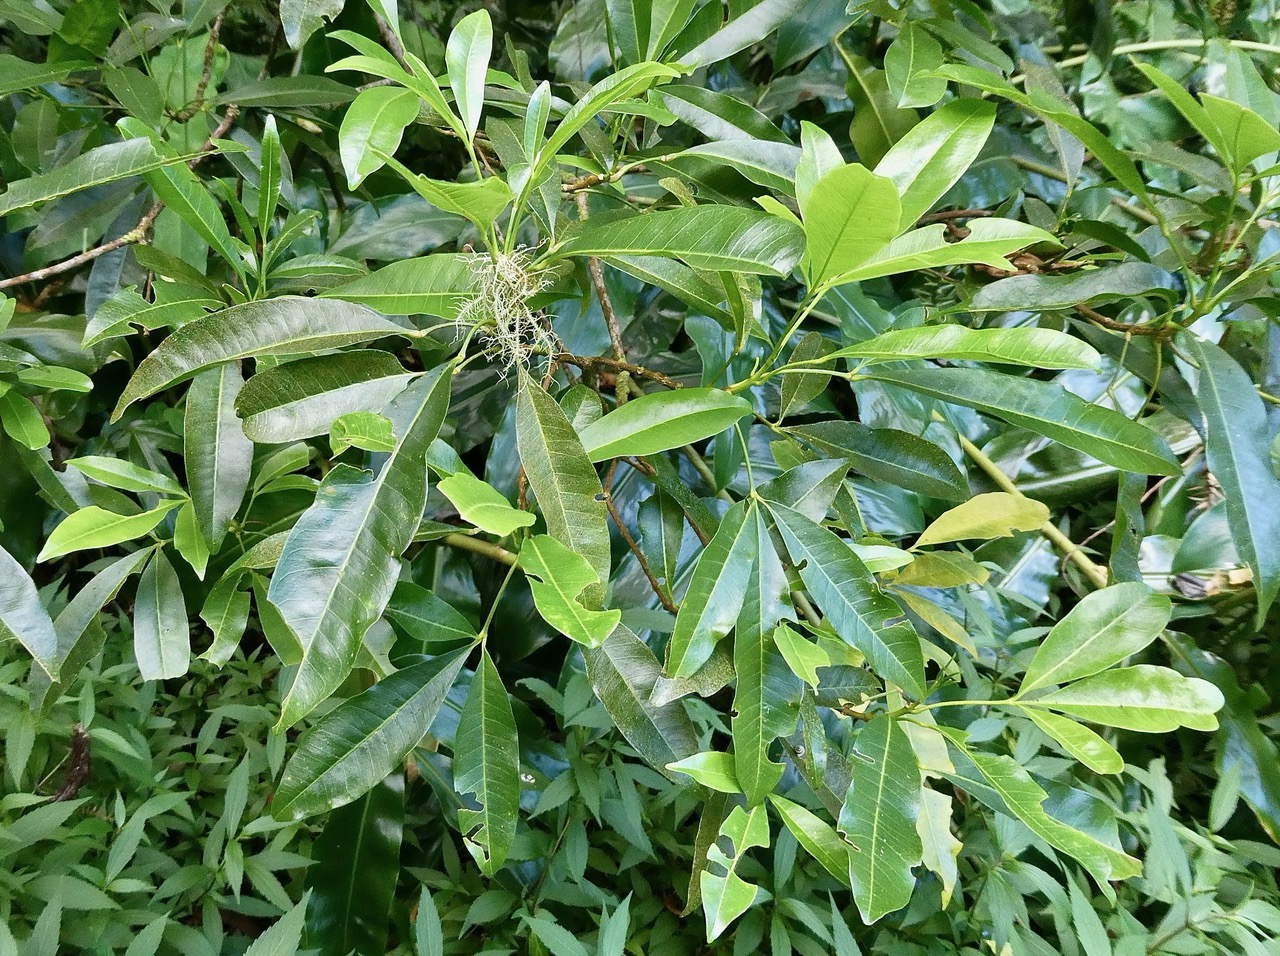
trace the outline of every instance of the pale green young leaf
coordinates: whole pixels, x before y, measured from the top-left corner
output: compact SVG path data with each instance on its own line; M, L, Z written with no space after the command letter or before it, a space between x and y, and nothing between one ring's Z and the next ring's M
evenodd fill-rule
M773 640L794 674L811 687L815 688L819 685L818 668L830 666L831 661L826 651L820 646L806 639L786 624L780 624L774 632Z
M899 232L900 202L897 190L892 181L874 174L862 165L850 164L833 169L816 182L801 208L805 238L805 272L810 289L826 287L883 251Z
M396 436L391 422L384 415L368 411L346 412L334 419L330 427L329 437L332 454L335 458L352 447L375 453L387 453L394 449Z
M464 520L483 530L501 537L510 535L519 528L532 526L537 519L531 512L518 510L499 492L489 484L474 477L469 471L459 471L439 481L438 488L454 506Z
M581 556L550 535L537 535L527 540L521 548L519 556L520 566L529 576L529 583L539 614L551 625L573 640L588 647L599 647L618 625L622 617L619 610L595 610L588 604L590 591L599 586L599 580L590 564Z
M0 382L0 424L7 435L20 445L28 449L37 450L47 447L50 442L50 432L39 410L31 400L9 387L7 383Z
M815 185L827 174L845 165L843 157L831 136L820 127L804 120L801 124L801 156L796 169L795 181L796 199L801 208L805 207Z
M695 754L682 760L667 764L667 770L686 774L697 782L713 790L720 792L734 794L743 792L735 775L733 755L721 752L710 751Z
M1165 733L1184 726L1195 730L1212 731L1219 725L1215 715L1224 705L1223 695L1215 685L1198 678L1189 678L1169 668L1152 665L1136 665L1129 667L1112 669L1084 678L1052 692L1019 702L1022 707L1043 707L1095 723L1148 733Z
M953 800L951 796L928 787L922 787L920 793L920 807L915 823L921 843L923 865L938 877L942 885L941 903L944 909L949 903L959 878L957 860L964 844L954 836L951 827Z
M170 511L182 504L182 500L163 501L156 509L129 516L118 514L96 506L85 507L67 516L51 533L37 559L42 562L81 550L107 548L142 536L154 530Z
M736 871L738 863L751 847L769 847L770 839L767 812L763 806L757 806L748 812L736 805L721 826L720 836L728 839L732 847L732 856L725 853L718 844L711 846L708 852L708 867L701 873L700 882L708 941L713 941L723 934L730 924L749 909L755 902L768 898L768 893L757 886L746 882Z
M383 155L394 154L399 147L404 131L418 117L419 99L412 91L392 86L378 86L362 91L348 108L339 130L339 152L350 189L357 189L365 178L383 166Z
M1097 773L1116 774L1123 772L1124 760L1115 748L1090 728L1059 714L1035 708L1025 708L1024 713L1042 731L1053 740L1069 755Z
M265 119L260 152L257 214L259 237L264 243L268 238L276 208L280 198L284 172L280 139L274 115L270 115Z
M949 324L895 330L883 333L859 344L842 348L830 354L828 358L858 358L870 363L923 358L1001 363L1051 369L1097 369L1102 361L1096 350L1082 340L1052 329L1030 328L1000 328L978 329Z
M92 479L110 487L133 492L151 492L183 497L186 493L182 486L172 478L123 459L91 455L68 460L66 464Z
M846 886L850 885L850 859L855 850L836 832L835 828L803 806L772 793L768 799L798 843L834 877Z
M831 285L862 281L912 271L967 264L983 264L1000 270L1011 270L1006 257L1027 247L1039 243L1058 245L1057 240L1049 233L1037 227L1012 220L997 218L981 218L969 223L970 234L958 243L947 242L945 225L936 223L911 230L878 247L875 254L861 263L850 263L830 280Z
M946 93L947 83L945 79L931 73L943 64L943 53L941 45L926 29L908 20L886 51L884 61L886 79L899 108L924 107L933 106Z
M992 492L978 495L946 512L929 525L919 537L913 548L975 538L984 540L1010 536L1016 532L1038 530L1049 518L1049 509L1042 503L1021 495L1002 492Z
M20 642L37 664L51 680L56 680L59 672L58 647L59 642L52 620L40 599L35 584L22 566L6 549L0 546L0 637Z

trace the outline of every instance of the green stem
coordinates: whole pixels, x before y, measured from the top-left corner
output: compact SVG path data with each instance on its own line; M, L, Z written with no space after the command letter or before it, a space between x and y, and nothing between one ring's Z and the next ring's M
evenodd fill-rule
M438 542L461 550L471 551L513 568L517 565L518 555L494 543L475 537L458 533L451 533L437 540Z

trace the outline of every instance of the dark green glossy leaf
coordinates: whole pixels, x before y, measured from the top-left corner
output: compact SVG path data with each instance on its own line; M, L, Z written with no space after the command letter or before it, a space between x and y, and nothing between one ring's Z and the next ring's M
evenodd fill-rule
M473 794L478 810L465 806L458 810L459 823L470 851L486 875L493 876L503 865L515 836L519 806L520 778L519 745L515 721L507 691L486 649L472 680L455 735L454 786L459 794Z
M864 475L924 494L949 500L964 499L970 494L966 476L940 446L915 435L893 429L874 429L857 422L830 421L787 428L787 432L827 454L845 459Z
M751 404L739 396L715 388L688 388L653 393L632 399L583 429L579 436L588 457L593 461L629 456L644 456L691 444L722 432L751 412Z
M235 403L243 384L237 364L229 361L220 368L209 369L196 376L186 396L184 462L198 529L210 549L217 552L229 527L236 517L249 483L253 457L253 444L245 434L235 411Z

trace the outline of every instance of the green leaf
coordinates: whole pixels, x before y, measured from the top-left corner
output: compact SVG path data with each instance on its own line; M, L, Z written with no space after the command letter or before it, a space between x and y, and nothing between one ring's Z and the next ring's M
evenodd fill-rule
M482 113L485 93L485 79L492 50L493 32L488 10L480 9L468 15L456 24L449 36L445 52L447 70L457 109L471 140L475 139Z
M21 368L16 373L16 377L19 382L41 390L52 391L71 391L84 394L92 391L93 381L86 375L72 369L46 365Z
M295 50L300 50L312 34L322 26L324 20L333 21L342 11L346 0L280 0L279 15L285 37L290 47Z
M309 854L311 862L306 871L306 885L312 893L307 915L304 945L321 956L348 956L354 953L384 953L391 913L399 871L404 822L404 774L400 772L389 775L360 799L332 812Z
M310 893L304 893L302 900L255 939L245 952L245 956L295 956L301 947L301 941L305 923L305 917L310 898Z
M855 850L840 837L834 828L805 807L777 795L770 795L769 801L799 844L834 877L846 886L850 885L850 861Z
M35 451L44 448L50 444L50 434L43 417L31 400L21 395L15 390L8 388L7 383L0 382L0 424L8 435L21 446Z
M258 200L257 212L259 236L264 242L268 236L280 197L283 175L281 156L281 144L274 115L266 117L261 143L259 167Z
M34 583L23 567L4 548L0 546L0 638L16 640L23 645L36 663L51 680L56 680L59 672L58 638L48 612L42 603Z
M900 227L910 226L931 209L951 188L979 155L994 126L996 111L992 104L978 99L961 99L947 103L916 125L896 142L876 165L874 172L893 181L901 197Z
M996 218L982 218L969 223L970 235L959 242L952 243L945 240L946 230L942 224L935 224L911 230L897 237L866 262L835 277L831 284L858 282L904 272L966 264L982 264L1008 271L1011 267L1006 257L1028 246L1040 243L1059 244L1052 235L1037 227L1011 220Z
M144 174L147 182L158 199L187 225L238 273L243 275L245 266L241 248L232 237L222 213L204 182L184 164L177 163L160 167Z
M726 330L734 331L734 319L721 304L725 297L724 288L708 280L703 274L675 260L654 256L601 256L602 261L648 284L654 285L670 293L681 301L712 318Z
M198 577L203 580L209 557L209 546L197 526L194 507L189 499L179 509L175 519L173 543L176 550L191 567Z
M404 759L427 733L466 659L466 648L430 658L407 658L402 668L331 710L306 734L286 766L271 804L272 814L279 820L297 820L343 806L362 796L403 763Z
M412 377L392 354L379 350L361 349L292 361L260 371L249 379L236 397L235 410L242 420L243 433L252 441L262 443L287 443L328 433L335 419L352 412L380 410L407 386Z
M724 516L716 532L699 557L680 607L667 649L666 672L670 677L690 677L709 659L717 643L732 630L743 606L752 565L759 547L758 510L739 501Z
M1056 330L1035 328L1005 328L973 329L957 325L937 325L890 331L832 353L829 358L858 358L870 363L923 358L1004 363L1054 369L1097 369L1102 360L1096 350L1081 340Z
M0 54L0 96L6 97L13 93L38 87L51 82L59 82L71 73L91 68L95 65L86 61L72 60L55 63L33 63L7 53Z
M243 384L237 364L229 361L220 368L209 369L196 375L187 394L184 429L184 458L197 527L212 551L216 553L238 512L249 483L253 459L253 443L245 434L235 411L235 403Z
M721 433L751 412L751 404L745 399L716 388L688 388L653 393L632 399L583 429L579 436L588 457L594 462L620 457L649 455L690 444Z
M801 157L797 165L795 179L795 193L798 203L802 208L806 205L816 183L829 173L845 165L842 154L829 134L820 127L807 121L801 121Z
M1273 155L1280 150L1280 132L1269 122L1252 109L1229 100L1204 93L1200 93L1201 104L1209 120L1218 131L1220 141L1224 144L1231 164L1237 172L1242 172L1259 158Z
M162 167L168 163L178 162L187 157L162 158L148 139L132 139L93 148L51 171L12 182L0 198L0 217L82 190L134 177Z
M1122 302L1153 295L1171 303L1181 294L1181 280L1172 273L1148 263L1126 262L1117 265L1076 271L1065 275L1049 275L1029 274L1012 276L983 286L965 306L972 311L1046 311L1071 309L1082 303L1103 304L1113 302Z
M698 753L679 761L668 764L666 770L686 774L698 783L718 792L734 794L743 792L735 775L733 754L711 751Z
M771 504L769 508L805 585L841 638L864 654L878 675L900 687L913 697L920 698L925 694L923 657L918 637L895 602L880 591L870 572L847 544L830 531L789 508Z
M1183 726L1202 731L1215 730L1218 724L1215 714L1224 704L1222 693L1209 681L1186 677L1171 669L1152 665L1137 665L1111 669L1074 682L1067 686L1035 698L1020 700L1022 707L1044 707L1095 723L1149 733L1165 733Z
M684 123L711 141L727 140L789 143L788 137L761 112L730 93L684 83L667 85L658 95L666 107Z
M219 103L235 103L242 107L299 107L334 106L351 102L358 94L353 88L328 77L308 75L268 77L258 81L234 86L217 98Z
M347 412L334 420L330 427L329 439L332 455L336 457L351 447L376 453L391 452L395 447L395 438L393 426L389 419L377 413L366 411Z
M1272 431L1267 421L1267 413L1248 374L1224 351L1211 343L1197 339L1192 342L1192 353L1200 366L1196 396L1205 419L1205 448L1209 470L1222 488L1231 535L1240 554L1253 573L1257 599L1256 625L1260 628L1280 588L1280 509L1273 504L1280 500L1280 480L1270 466L1268 454Z
M395 450L386 457L376 475L343 465L332 468L318 490L316 500L292 528L273 576L268 595L302 645L303 659L282 706L281 727L296 723L342 684L353 666L367 630L378 619L389 600L400 571L400 555L408 547L421 520L427 495L425 450L436 437L447 409L450 375L447 366L421 377L385 409L400 439Z
M424 885L420 893L414 925L415 956L444 956L444 936L438 909L428 887Z
M793 673L811 687L817 688L820 681L816 669L831 666L831 661L825 650L805 638L785 624L780 624L774 632L773 639Z
M849 77L846 89L853 103L853 119L850 125L850 137L861 162L869 167L879 163L895 143L904 137L919 121L919 116L914 110L898 108L896 99L889 88L885 72L874 67L862 56L852 56L845 62L849 69Z
M942 47L928 31L909 20L902 28L885 53L884 63L887 82L899 108L928 107L938 102L946 92L947 84L945 79L931 74L944 63Z
M399 147L405 129L418 118L419 98L411 90L390 86L379 86L362 91L351 104L343 118L339 131L339 152L350 190L358 188L365 178L385 165L382 156L394 154Z
M124 460L100 456L83 456L66 462L67 466L72 467L86 476L107 486L134 492L151 492L182 497L187 493L178 482L167 476Z
M491 877L502 868L515 836L519 806L520 780L517 730L508 694L488 653L484 649L461 713L455 738L454 767L454 788L460 795L472 794L480 809L458 808L458 819L467 847L485 874Z
M1117 411L1088 403L1057 385L990 371L964 368L893 370L879 368L868 373L868 377L905 387L939 400L973 408L1042 435L1123 470L1146 474L1179 475L1180 466L1162 437L1144 425L1131 421Z
M621 612L617 610L602 611L589 609L583 595L599 585L599 580L594 570L586 560L550 535L536 535L525 542L519 553L520 566L530 578L529 583L538 612L548 623L573 640L587 647L599 647L618 625L621 619Z
M152 531L170 511L182 504L181 500L163 501L156 509L131 516L120 515L97 506L84 507L65 518L51 533L37 559L42 562L81 550L107 548L142 536Z
M741 4L730 7L731 17L691 50L677 54L678 61L693 67L705 67L725 59L759 42L788 20L801 14L804 8L804 0L761 0L749 7Z
M866 723L855 739L852 779L839 818L839 829L856 848L849 856L849 870L855 901L864 922L869 925L909 903L915 884L912 868L921 862L923 849L915 824L919 810L921 777L909 737L896 720L883 716Z
M734 630L735 713L731 721L735 774L750 807L763 802L781 779L784 765L770 760L768 750L778 737L792 735L796 726L801 685L775 643L773 631L786 628L777 622L794 617L787 599L789 584L765 523L757 510L744 529L744 535L756 535L755 557L746 581L745 596Z
M141 576L135 601L133 634L135 657L143 680L156 680L180 677L188 672L190 660L190 640L186 608L180 583L175 570L162 552L157 551Z
M874 174L862 165L850 164L833 169L817 181L801 207L806 244L805 253L805 273L810 289L824 288L881 252L899 232L900 201L897 190L892 181Z
M964 845L952 834L951 823L953 800L951 796L928 787L922 787L920 792L921 804L916 820L916 830L920 837L922 848L922 861L926 868L938 876L942 884L942 904L944 908L948 906L959 877L957 859Z
M514 198L506 181L494 176L467 182L454 182L435 180L413 172L389 155L389 151L379 151L379 156L407 182L425 200L442 211L467 218L483 232L490 229Z
M165 339L138 367L119 400L112 421L118 420L129 405L182 381L203 370L233 360L266 354L295 355L341 347L393 335L403 335L405 330L363 307L326 299L283 297L244 303L190 322Z
M1046 795L1024 767L1010 757L969 752L968 756L981 776L981 781L946 773L948 778L995 809L1013 816L1020 820L1040 839L1077 860L1102 884L1139 875L1142 871L1142 863L1119 850L1102 843L1093 837L1050 816L1043 807Z
M470 621L448 603L421 586L401 580L396 585L386 611L386 617L396 631L405 636L419 653L438 653L451 647L474 642L477 638L476 630Z
M671 763L693 754L698 748L693 725L679 700L656 706L651 698L661 676L660 666L652 651L633 633L623 625L619 626L601 646L583 650L587 673L595 693L622 734L650 766L664 770Z
M572 426L556 402L529 377L522 374L516 403L516 433L520 459L550 535L587 560L601 582L587 589L583 599L597 608L604 597L603 583L608 579L611 566L611 552L603 492L600 480Z
M1168 597L1153 592L1143 583L1122 583L1089 594L1053 627L1040 646L1024 675L1019 696L1050 685L1063 684L1098 673L1141 651L1159 636L1170 619L1173 608Z
M1021 495L1001 492L993 492L978 495L945 513L931 523L919 537L913 548L975 538L986 540L1010 536L1016 532L1037 530L1049 520L1050 510L1042 503Z
M456 318L461 308L474 292L476 278L468 256L461 254L437 254L394 262L370 274L325 291L322 297L360 303L388 315L431 315L446 319Z
M932 442L911 433L888 428L871 428L859 422L829 421L789 427L784 430L827 455L844 459L864 475L929 496L952 500L967 498L970 492L967 478L954 461L942 448Z
M1054 713L1026 707L1023 712L1048 736L1060 745L1066 753L1098 773L1118 774L1124 771L1124 761L1120 754L1106 741L1091 729L1068 718Z
M784 419L794 409L799 409L821 396L829 385L829 378L816 374L789 374L781 379L779 420ZM834 367L834 358L829 362L824 360L837 348L836 343L817 331L806 333L796 345L788 360L788 364L801 364L814 371Z
M746 852L753 847L768 847L770 838L767 814L763 806L757 806L748 812L739 806L735 806L721 827L720 834L731 842L733 855L729 856L717 845L712 845L708 852L708 867L701 873L700 882L708 942L716 940L731 923L744 913L759 899L766 899L768 894L756 886L748 883L737 874L736 869ZM713 871L713 867L724 870L723 875Z
M658 211L621 218L594 217L580 224L553 251L556 258L568 256L664 256L680 259L695 269L742 272L784 276L796 265L803 250L803 236L797 226L771 214L741 207L706 205Z
M459 471L441 480L438 487L454 506L463 520L483 530L501 537L510 535L519 528L532 526L537 518L530 512L518 510L496 489L465 471Z

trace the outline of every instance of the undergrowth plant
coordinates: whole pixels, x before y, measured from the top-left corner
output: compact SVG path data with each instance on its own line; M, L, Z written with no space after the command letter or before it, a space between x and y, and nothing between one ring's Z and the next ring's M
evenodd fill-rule
M1216 9L1198 19L1162 1L1101 14L1083 49L1040 50L1055 11L1022 5L585 0L553 7L328 3L9 3L1 101L0 368L0 627L7 794L0 800L0 952L425 953L1042 953L1272 952L1280 920L1274 876L1280 783L1270 708L1280 556L1279 397L1280 140L1274 20Z

